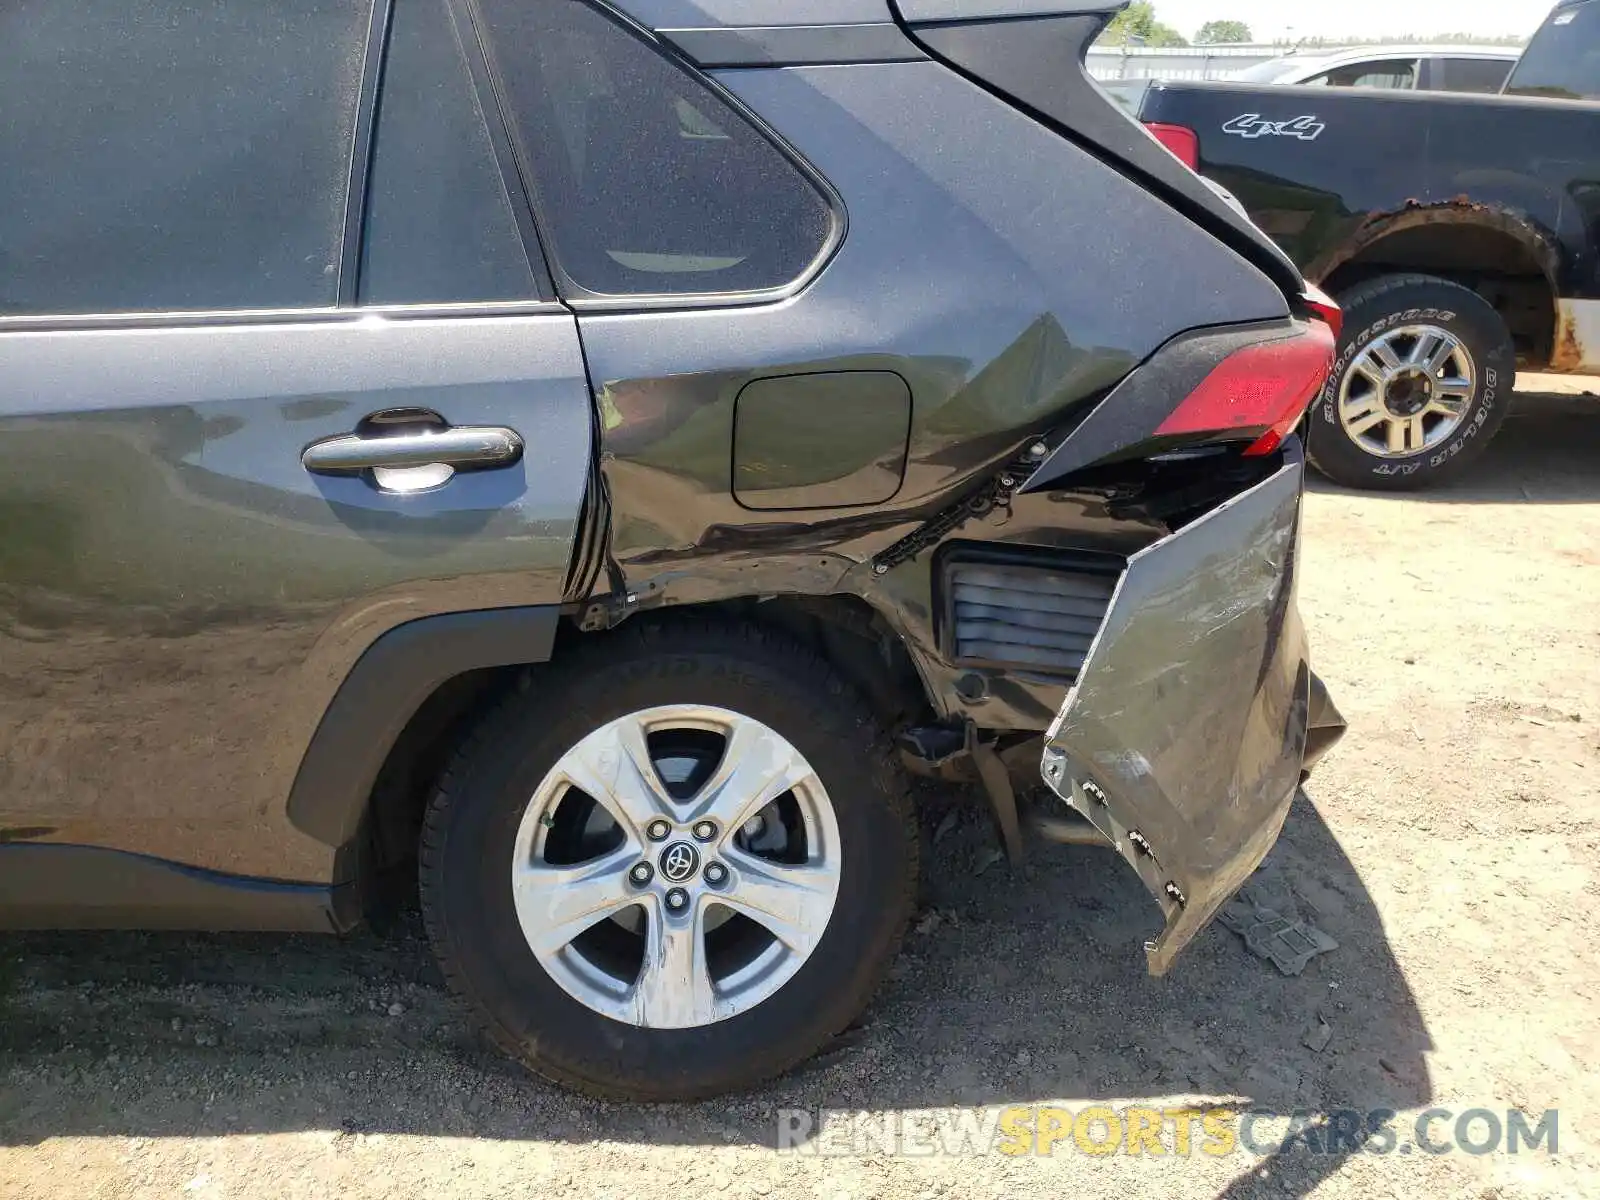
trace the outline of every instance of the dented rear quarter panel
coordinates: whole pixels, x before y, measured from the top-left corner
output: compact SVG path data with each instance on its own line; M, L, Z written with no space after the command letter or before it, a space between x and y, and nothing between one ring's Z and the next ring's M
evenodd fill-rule
M927 554L875 576L871 559L998 471L1032 438L1071 422L1174 334L1195 327L1284 317L1285 295L1261 271L1135 183L936 62L719 72L718 80L792 144L838 191L848 230L827 268L799 294L777 304L674 313L580 314L579 323L598 400L602 468L613 512L610 554L639 607L774 593L861 595L886 612L929 671L935 634ZM730 460L736 397L752 379L838 369L895 372L911 389L909 443L901 488L889 501L867 507L754 512L735 499ZM979 522L969 537L1130 553L1165 531L1139 516L1108 518L1101 500L1037 499ZM1151 278L1171 277L1181 263L1181 286L1151 287ZM1042 730L1053 704L1031 726Z

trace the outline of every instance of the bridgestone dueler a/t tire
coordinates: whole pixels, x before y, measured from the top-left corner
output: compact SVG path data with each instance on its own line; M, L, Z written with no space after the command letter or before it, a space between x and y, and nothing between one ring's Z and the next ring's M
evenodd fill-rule
M1438 278L1417 273L1376 278L1346 291L1339 298L1345 316L1335 366L1308 420L1308 452L1313 466L1333 481L1355 488L1401 490L1430 486L1460 473L1485 450L1503 420L1512 395L1515 378L1515 355L1510 334L1495 308L1471 290ZM1373 339L1396 326L1428 323L1456 335L1475 362L1476 380L1463 420L1445 441L1410 456L1386 458L1368 452L1348 435L1338 416L1339 385L1355 359Z
M558 1083L598 1096L649 1101L689 1099L748 1088L806 1059L863 1012L897 949L916 896L918 835L904 784L886 737L863 702L829 665L807 649L751 625L668 620L633 624L588 645L579 644L491 714L460 747L427 812L420 847L421 902L428 932L447 979L498 1046L536 1072ZM698 704L734 710L768 725L803 754L825 787L839 828L842 873L834 911L821 940L791 980L750 1010L708 1026L651 1030L607 1018L572 997L541 967L520 930L511 896L511 851L519 823L540 782L564 752L601 725L632 712L668 704Z

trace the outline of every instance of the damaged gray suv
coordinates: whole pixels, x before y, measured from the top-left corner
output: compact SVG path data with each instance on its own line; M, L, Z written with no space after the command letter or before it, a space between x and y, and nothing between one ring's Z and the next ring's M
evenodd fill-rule
M1160 974L1271 847L1305 769L1343 728L1309 665L1295 598L1303 456L1297 426L1328 370L1337 316L1267 238L1097 90L1081 67L1112 0L54 0L22 4L0 48L0 921L0 925L345 931L409 871L445 976L495 1042L542 1075L596 1094L663 1100L740 1088L801 1061L860 1015L894 952L914 901L919 843L907 773L971 779L1012 855L1039 837L1109 843L1138 871L1165 918L1148 962Z

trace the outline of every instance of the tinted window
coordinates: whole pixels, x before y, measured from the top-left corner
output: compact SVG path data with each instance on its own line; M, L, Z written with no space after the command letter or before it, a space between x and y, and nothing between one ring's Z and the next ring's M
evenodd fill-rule
M356 99L371 0L10 0L0 16L0 312L50 313L332 305L336 296Z
M1574 99L1600 99L1600 0L1590 0L1582 4L1558 8L1553 11L1531 41L1513 72L1506 88L1506 93Z
M552 254L573 285L592 293L612 295L741 291L782 286L802 274L826 241L831 215L821 194L777 148L701 83L618 24L580 0L479 0L533 179Z
M364 237L361 299L368 303L462 302L533 297L534 281L493 152L460 41L444 0L395 0L375 135Z
M1346 65L1306 80L1308 84L1341 87L1408 89L1416 87L1416 60L1387 60Z
M1512 60L1502 60L1478 58L1441 58L1434 61L1434 87L1439 90L1490 94L1500 92L1513 64Z

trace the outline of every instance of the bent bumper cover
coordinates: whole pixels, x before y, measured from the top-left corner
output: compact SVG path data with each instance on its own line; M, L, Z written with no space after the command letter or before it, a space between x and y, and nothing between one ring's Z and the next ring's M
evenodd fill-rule
M1195 521L1133 556L1117 587L1105 622L1047 737L1042 766L1045 782L1098 829L1136 871L1162 908L1167 927L1146 949L1150 972L1159 976L1257 866L1276 840L1301 778L1308 749L1318 755L1337 739L1344 725L1308 666L1307 641L1295 602L1303 457L1294 445L1279 471Z

